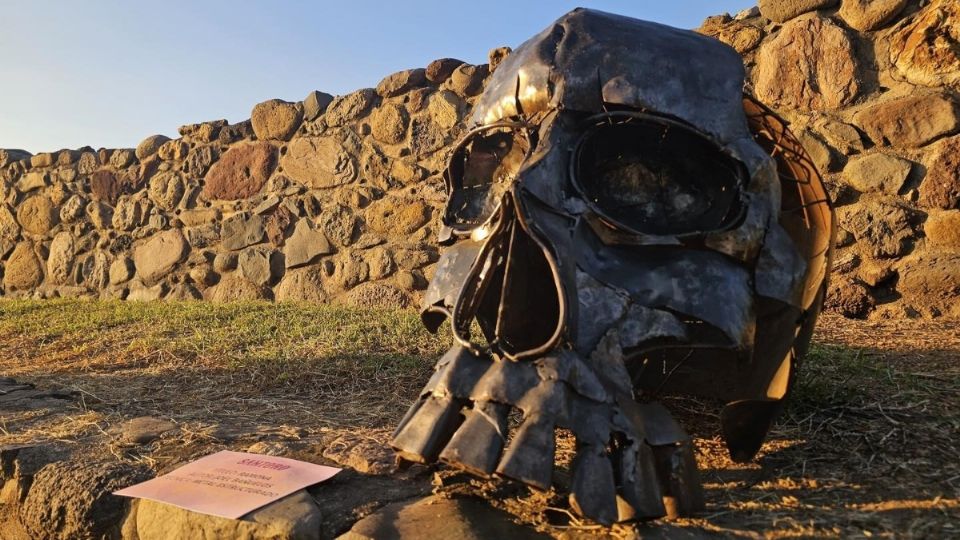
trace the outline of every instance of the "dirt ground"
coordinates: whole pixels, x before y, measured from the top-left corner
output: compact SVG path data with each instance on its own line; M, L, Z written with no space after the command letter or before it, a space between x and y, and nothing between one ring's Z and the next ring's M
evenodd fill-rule
M0 312L0 375L46 388L62 388L76 393L71 406L57 410L28 410L5 415L0 422L0 445L47 442L147 465L160 472L218 449L253 449L355 467L331 485L310 490L336 519L325 525L324 534L335 535L382 504L431 492L480 495L526 524L559 538L682 538L721 537L766 538L849 537L960 538L960 325L957 321L854 321L826 315L822 320L797 393L754 463L735 465L727 457L717 431L718 404L676 397L666 404L694 434L707 500L707 512L693 519L608 529L575 520L557 493L535 493L506 482L477 480L439 466L394 470L384 443L446 341L411 331L330 356L312 336L312 349L296 353L312 361L287 363L283 370L241 359L263 353L248 343L227 362L216 361L222 354L192 342L175 346L143 338L143 330L98 336L80 328L75 333L34 329L22 321L41 316L20 305ZM116 433L126 419L147 415L173 420L178 429L149 444L124 443ZM175 333L197 331L186 315L162 331ZM361 357L375 364L356 368L349 362ZM361 333L378 331L369 322L359 321ZM214 323L238 328L235 318ZM571 441L559 440L560 458ZM307 325L317 314L302 315Z

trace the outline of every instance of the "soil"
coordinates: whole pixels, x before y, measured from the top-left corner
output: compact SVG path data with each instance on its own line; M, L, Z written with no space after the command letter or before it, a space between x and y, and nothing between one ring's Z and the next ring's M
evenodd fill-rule
M777 538L812 537L957 537L960 531L960 322L907 320L854 321L827 315L821 321L800 382L787 408L754 463L736 464L729 460L717 430L718 404L684 397L672 398L666 404L694 435L707 501L706 513L691 519L606 528L577 520L557 492L536 493L508 482L476 479L438 465L397 468L384 444L421 382L411 382L408 389L389 384L382 392L361 392L352 402L349 393L330 390L350 381L308 381L265 388L249 383L247 371L203 367L182 358L125 358L111 350L77 351L66 345L18 336L0 336L0 374L43 389L56 388L74 393L64 406L5 412L0 425L0 445L46 444L66 447L73 453L143 464L160 473L219 449L259 451L352 468L331 481L310 489L325 515L323 535L343 534L355 521L389 503L433 493L478 496L513 515L515 520L558 538L709 537ZM147 443L129 443L121 434L126 421L145 415L171 420L176 428ZM561 436L557 448L561 464L572 449L572 441Z

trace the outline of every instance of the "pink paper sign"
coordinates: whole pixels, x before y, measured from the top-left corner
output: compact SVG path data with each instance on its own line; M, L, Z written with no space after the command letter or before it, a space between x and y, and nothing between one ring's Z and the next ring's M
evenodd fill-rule
M172 505L196 512L235 519L305 487L327 480L338 473L340 469L279 457L228 451L221 451L185 465L167 474L139 484L116 491L115 495L148 499Z

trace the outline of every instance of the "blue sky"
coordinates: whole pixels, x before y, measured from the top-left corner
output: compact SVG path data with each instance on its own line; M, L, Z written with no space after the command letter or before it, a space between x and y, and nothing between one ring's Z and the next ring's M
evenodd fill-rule
M253 105L270 97L298 101L313 89L339 94L375 85L383 76L402 69L422 67L437 57L455 57L474 63L485 62L488 49L501 45L515 46L570 9L580 5L686 28L697 27L706 16L726 12L734 13L756 3L750 0L607 0L603 1L487 0L469 3L437 0L379 2L360 0L346 2L279 0L166 0L149 2L141 0L0 0L4 23L0 37L0 148L21 148L36 152L84 146L133 147L145 136L159 132L174 137L178 125L221 118L234 122L248 118Z

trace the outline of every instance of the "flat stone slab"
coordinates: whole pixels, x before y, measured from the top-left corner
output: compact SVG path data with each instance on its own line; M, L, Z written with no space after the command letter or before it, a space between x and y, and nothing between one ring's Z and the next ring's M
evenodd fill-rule
M513 522L510 515L492 507L484 501L468 498L449 499L432 496L417 501L391 504L356 523L352 529L338 538L342 540L408 540L426 538L443 538L467 540L480 540L506 538L522 540L544 539L549 537Z
M57 390L38 390L32 384L24 383L19 383L12 378L0 377L0 411L34 410L39 409L64 407L75 401L76 395L72 392Z
M128 519L123 531L123 540L164 540L174 538L190 538L205 539L222 538L254 540L312 540L320 538L321 522L321 511L306 490L300 490L250 513L241 519L236 520L202 514L146 499L139 500L135 511Z

